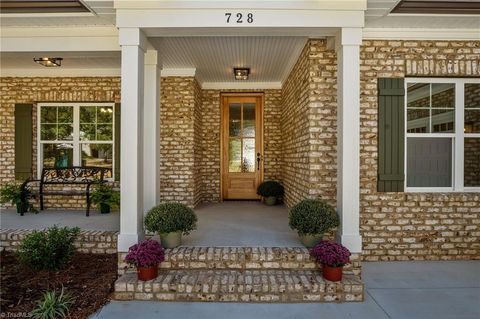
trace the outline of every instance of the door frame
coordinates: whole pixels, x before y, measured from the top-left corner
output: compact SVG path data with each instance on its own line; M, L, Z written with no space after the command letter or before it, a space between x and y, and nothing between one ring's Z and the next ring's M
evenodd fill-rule
M224 141L225 135L224 120L225 120L224 116L225 97L233 96L238 97L260 97L260 117L259 119L260 123L261 131L258 137L260 140L259 144L261 148L260 153L261 153L260 170L259 183L264 181L264 115L265 95L263 91L258 92L220 92L220 135L220 179L220 202L224 202L224 169L225 169L223 152L225 145Z

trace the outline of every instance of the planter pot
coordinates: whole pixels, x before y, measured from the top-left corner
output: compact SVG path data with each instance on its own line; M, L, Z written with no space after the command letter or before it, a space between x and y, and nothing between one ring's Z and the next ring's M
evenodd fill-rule
M181 245L181 232L172 232L170 233L166 233L160 234L161 244L165 249L169 249L177 247Z
M155 279L158 275L158 265L150 267L138 267L137 270L137 275L139 280L146 281Z
M16 204L16 207L17 213L21 215L22 217L24 214L27 210L28 206L27 204L20 201L19 200Z
M269 206L271 206L276 205L277 201L277 198L274 196L268 196L270 197L265 197L264 200L265 204Z
M323 234L305 234L303 235L299 235L300 239L300 240L304 246L308 248L312 248L323 240Z
M335 267L331 267L327 265L323 264L322 269L323 277L327 280L335 282L341 281L342 279L343 270L343 266Z
M106 214L110 213L110 209L111 209L110 205L106 204L100 203L100 213L102 214Z

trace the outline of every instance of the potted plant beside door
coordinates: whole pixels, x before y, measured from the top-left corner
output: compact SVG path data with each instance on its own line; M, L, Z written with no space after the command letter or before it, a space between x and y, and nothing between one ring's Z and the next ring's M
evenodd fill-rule
M134 265L137 269L137 275L139 280L146 281L154 279L158 276L158 265L164 261L164 250L157 241L151 239L149 240L145 240L141 242L130 247L127 255L124 260L129 264Z
M323 240L323 234L339 225L339 219L337 214L332 206L326 202L320 199L305 199L291 208L289 215L289 226L298 232L301 241L307 248L311 248Z
M120 205L120 196L119 192L114 190L113 186L111 186L105 183L97 184L91 195L91 201L95 204L99 206L101 214L106 214L110 213L111 207Z
M257 194L263 197L264 203L267 205L272 206L276 204L278 199L282 197L284 194L284 188L279 182L275 181L267 181L263 182L259 185L257 190Z
M196 229L197 217L192 209L185 204L174 202L166 202L152 208L147 214L145 218L145 225L147 230L151 232L158 233L160 237L162 246L165 248L174 248L181 245L181 239L182 235L187 235L192 231Z
M344 246L338 243L330 241L323 241L318 244L311 250L311 254L315 259L318 262L322 264L322 269L323 277L328 280L333 281L342 281L343 267L344 265L350 262L349 258L351 255L350 251Z
M17 213L23 216L25 212L30 211L37 213L37 211L29 201L29 200L33 195L29 189L22 184L12 183L8 183L0 189L0 203L3 204L9 203L16 207Z

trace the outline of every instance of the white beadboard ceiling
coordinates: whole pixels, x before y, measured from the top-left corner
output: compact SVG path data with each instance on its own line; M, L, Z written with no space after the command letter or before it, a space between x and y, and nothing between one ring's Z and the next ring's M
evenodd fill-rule
M283 82L296 61L307 40L306 37L263 37L192 37L170 38L149 38L150 42L155 46L160 53L163 69L181 69L196 68L196 76L200 83L217 82L234 82L233 67L249 67L251 72L248 82Z

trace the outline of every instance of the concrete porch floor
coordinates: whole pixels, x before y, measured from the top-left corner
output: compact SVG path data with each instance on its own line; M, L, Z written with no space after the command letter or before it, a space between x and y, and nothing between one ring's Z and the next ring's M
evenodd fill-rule
M195 209L198 219L198 225L197 230L184 237L183 244L187 246L226 246L249 247L256 246L263 247L292 247L301 246L296 233L288 227L288 210L283 206L266 206L259 202L249 201L236 201L211 204L203 204ZM51 209L42 211L37 214L28 213L23 216L18 215L14 209L3 209L0 214L0 223L1 229L43 229L54 225L65 226L77 226L84 230L99 230L118 231L120 215L118 211L103 215L93 210L87 218L84 210L57 210Z

